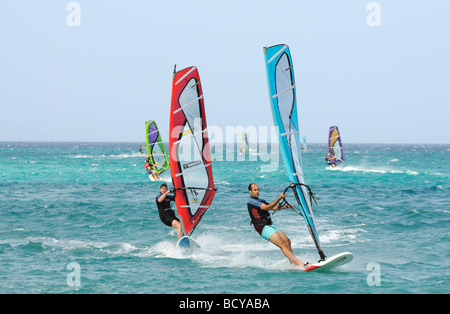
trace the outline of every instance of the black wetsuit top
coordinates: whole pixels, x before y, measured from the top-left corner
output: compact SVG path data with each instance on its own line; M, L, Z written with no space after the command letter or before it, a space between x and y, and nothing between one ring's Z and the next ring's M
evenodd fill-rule
M175 200L175 195L171 194L167 194L165 198L162 202L158 202L159 197L160 197L164 194L160 193L159 194L156 198L156 202L158 209L160 218L162 222L168 226L171 226L172 222L174 219L178 221L180 220L175 216L175 213L171 207L170 202Z
M260 234L261 234L262 230L266 225L270 225L272 224L271 217L269 212L265 210L261 210L261 205L263 204L270 205L264 199L258 198L250 197L247 204L249 214L256 231Z
M171 209L172 209L170 203L170 202L175 200L175 196L170 194L167 194L165 198L162 202L158 202L158 199L164 194L160 193L159 194L156 198L156 202L159 212L160 215L164 213L166 210Z

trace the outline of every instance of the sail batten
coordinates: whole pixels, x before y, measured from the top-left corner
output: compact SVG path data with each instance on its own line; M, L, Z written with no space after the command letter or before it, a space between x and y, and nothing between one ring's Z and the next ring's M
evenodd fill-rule
M172 87L172 91L170 125L171 135L169 140L172 182L176 191L175 201L178 215L180 216L184 235L191 235L206 211L210 206L215 194L210 153L203 94L197 67L190 67L174 73Z
M272 98L276 98L285 93L295 88L295 85L293 85L282 91L277 94L273 95Z
M196 69L196 67L191 67L183 76L178 79L178 81L176 81L175 85L177 85L188 76L192 73L191 72L195 71Z
M177 178L179 176L185 175L185 174L190 172L202 170L202 168L200 167L192 169L189 170L186 170L182 173L178 173L176 174ZM211 166L211 164L207 164L202 166L205 168Z
M321 258L325 260L325 255L322 251L312 209L310 190L306 188L304 179L300 148L301 146L297 115L296 88L293 65L289 47L286 45L278 45L264 48L264 52L269 95L274 123L278 128L278 135L281 152L288 176L293 185L294 193L300 209L300 213L303 217Z
M193 100L186 104L181 104L179 109L178 109L173 112L174 114L179 112L180 111L193 104L197 101L200 101L198 100L203 99L203 95L201 95L201 96ZM197 83L191 87L195 87L198 83Z
M300 134L300 132L298 131L294 131L292 132L285 132L280 134L280 136L285 136L295 134Z
M281 53L287 48L289 47L286 45L284 45L281 49L274 54L267 62L269 64Z
M193 133L188 133L190 134L187 134L184 136L179 140L174 142L173 144L176 145L180 144L183 141L191 139L191 138L193 135ZM200 132L203 133L207 131L206 127L205 129ZM186 136L188 135L191 137Z

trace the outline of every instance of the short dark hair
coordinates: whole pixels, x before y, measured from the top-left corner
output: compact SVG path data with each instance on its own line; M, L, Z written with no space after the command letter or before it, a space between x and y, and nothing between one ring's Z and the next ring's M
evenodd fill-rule
M248 190L251 191L252 189L252 185L256 183L250 183L248 187Z
M160 186L160 190L162 187L166 187L167 189L167 184L166 183L162 183Z

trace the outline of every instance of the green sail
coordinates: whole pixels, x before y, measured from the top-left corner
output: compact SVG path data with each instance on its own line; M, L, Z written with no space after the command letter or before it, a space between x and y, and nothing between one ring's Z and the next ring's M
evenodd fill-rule
M152 164L153 164L152 168L160 175L169 168L169 163L164 145L162 141L161 136L155 121L152 120L145 122L146 144L148 155Z

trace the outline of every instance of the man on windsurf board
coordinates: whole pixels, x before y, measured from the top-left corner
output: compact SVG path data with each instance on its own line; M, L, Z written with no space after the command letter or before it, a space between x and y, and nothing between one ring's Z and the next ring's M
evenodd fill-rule
M146 163L144 165L148 173L151 177L152 179L156 181L156 180L160 180L159 174L153 169L153 168L155 164L152 163L149 157L146 159ZM160 163L155 163L158 164Z
M251 218L251 222L258 233L264 238L280 248L284 255L287 257L291 264L304 270L308 263L304 263L296 258L293 253L290 240L280 229L273 225L270 215L269 210L273 210L275 211L287 208L292 208L292 205L277 206L278 202L286 196L283 192L276 200L271 203L266 202L264 199L259 198L259 186L252 182L248 187L250 195L247 205L249 214Z
M328 153L325 156L325 160L329 166L330 165L332 168L336 167L336 157L331 155L332 154Z
M177 236L179 241L182 236L182 228L179 219L175 215L175 213L171 206L170 202L175 200L175 195L169 193L172 193L168 189L167 184L163 183L160 187L160 192L156 199L156 203L158 208L159 214L161 220L164 224L177 230Z

